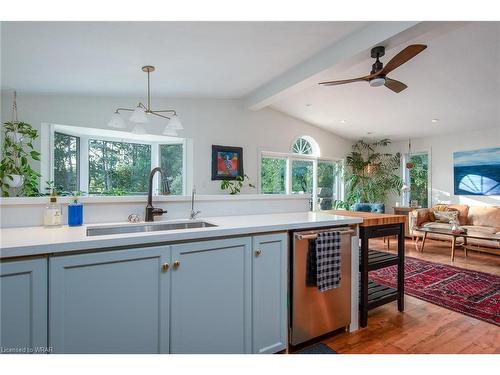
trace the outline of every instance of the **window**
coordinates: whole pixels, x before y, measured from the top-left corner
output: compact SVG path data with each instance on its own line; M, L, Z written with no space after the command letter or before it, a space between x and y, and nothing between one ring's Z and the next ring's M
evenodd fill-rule
M335 200L340 199L340 183L339 174L342 163L338 160L319 158L319 147L312 137L303 136L295 140L292 144L290 153L263 152L261 158L261 171L260 192L266 194L306 194L311 196L311 207L321 210L332 209Z
M160 147L160 165L165 171L168 177L167 177L170 186L171 194L178 195L182 195L183 191L183 144L161 144Z
M427 152L412 154L410 158L405 154L405 166L407 162L411 162L414 166L410 169L405 169L405 182L410 188L409 192L404 195L404 205L410 205L412 201L416 201L417 206L428 207L429 181L429 156Z
M307 160L292 160L292 193L296 194L297 193L301 194L308 193L312 193L313 187L313 161Z
M340 199L339 194L339 181L340 163L331 161L319 160L318 163L317 179L318 191L318 208L322 210L329 210L333 208L334 201Z
M119 131L104 129L96 129L53 124L49 126L52 133L50 166L46 180L53 180L59 194L69 194L73 191L79 190L92 195L147 195L150 171L155 167L160 166L167 172L172 195L183 195L186 190L187 169L186 164L191 159L186 156L186 146L189 140L166 136L154 135L140 135ZM158 193L160 177L158 173L153 181L153 193Z
M261 161L261 192L265 194L286 194L286 165L287 163L285 158L281 158L263 157Z
M89 174L89 194L116 195L140 195L147 194L148 186L148 177L151 170L151 145L143 144L90 139L88 152Z
M313 154L313 149L310 142L304 137L299 137L292 146L292 152L296 154L305 155L309 155Z
M79 165L80 141L79 137L69 135L57 132L54 132L54 183L57 190L69 193L80 190L79 183Z

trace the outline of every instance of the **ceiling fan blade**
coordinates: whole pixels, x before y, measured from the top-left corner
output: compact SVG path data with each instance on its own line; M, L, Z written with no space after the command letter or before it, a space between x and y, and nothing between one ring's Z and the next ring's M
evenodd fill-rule
M426 45L419 44L415 44L407 47L401 51L388 62L378 74L385 75L387 74L408 61L414 57L427 48Z
M368 81L369 80L368 77L370 76L364 76L366 77L361 77L353 79L342 80L334 81L329 81L317 83L320 85L329 86L339 85L348 83L364 81Z
M406 89L407 87L407 85L399 81L387 78L386 77L385 85L386 87L395 92L398 93Z

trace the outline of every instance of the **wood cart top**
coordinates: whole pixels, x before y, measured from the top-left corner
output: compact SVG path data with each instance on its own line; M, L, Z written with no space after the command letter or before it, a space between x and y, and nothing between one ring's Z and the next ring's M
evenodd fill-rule
M361 212L357 212L341 210L331 210L330 213L337 215L357 217L363 218L363 223L359 224L362 227L376 226L383 225L394 224L405 223L406 217L405 215L385 214L375 213Z

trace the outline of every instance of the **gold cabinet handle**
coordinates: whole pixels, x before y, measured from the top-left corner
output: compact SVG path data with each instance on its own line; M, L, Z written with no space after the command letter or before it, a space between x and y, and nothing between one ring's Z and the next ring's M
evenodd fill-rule
M262 253L263 252L259 249L258 248L255 252L255 256L257 257L261 255Z
M162 266L162 270L165 272L167 272L170 266L169 263L163 263Z
M174 261L173 265L174 269L177 269L180 265L180 261L176 260L177 261Z

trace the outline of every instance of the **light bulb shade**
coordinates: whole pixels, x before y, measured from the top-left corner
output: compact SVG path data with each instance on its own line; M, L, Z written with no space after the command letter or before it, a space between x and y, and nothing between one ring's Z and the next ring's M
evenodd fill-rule
M177 137L178 135L176 130L170 127L170 124L166 124L168 125L164 128L163 135L172 136Z
M140 135L147 134L147 132L143 125L139 124L136 124L132 130L132 133Z
M108 125L109 127L122 129L126 128L126 125L123 119L119 113L117 112L115 112L108 123Z
M183 128L182 124L178 116L177 115L173 115L170 119L168 125L169 128L170 126L170 129L177 130L182 130Z
M148 123L148 119L146 115L145 111L142 107L138 106L139 107L136 107L129 119L131 122L138 123Z
M371 87L379 87L385 84L386 80L385 77L378 77L370 80L369 83Z

